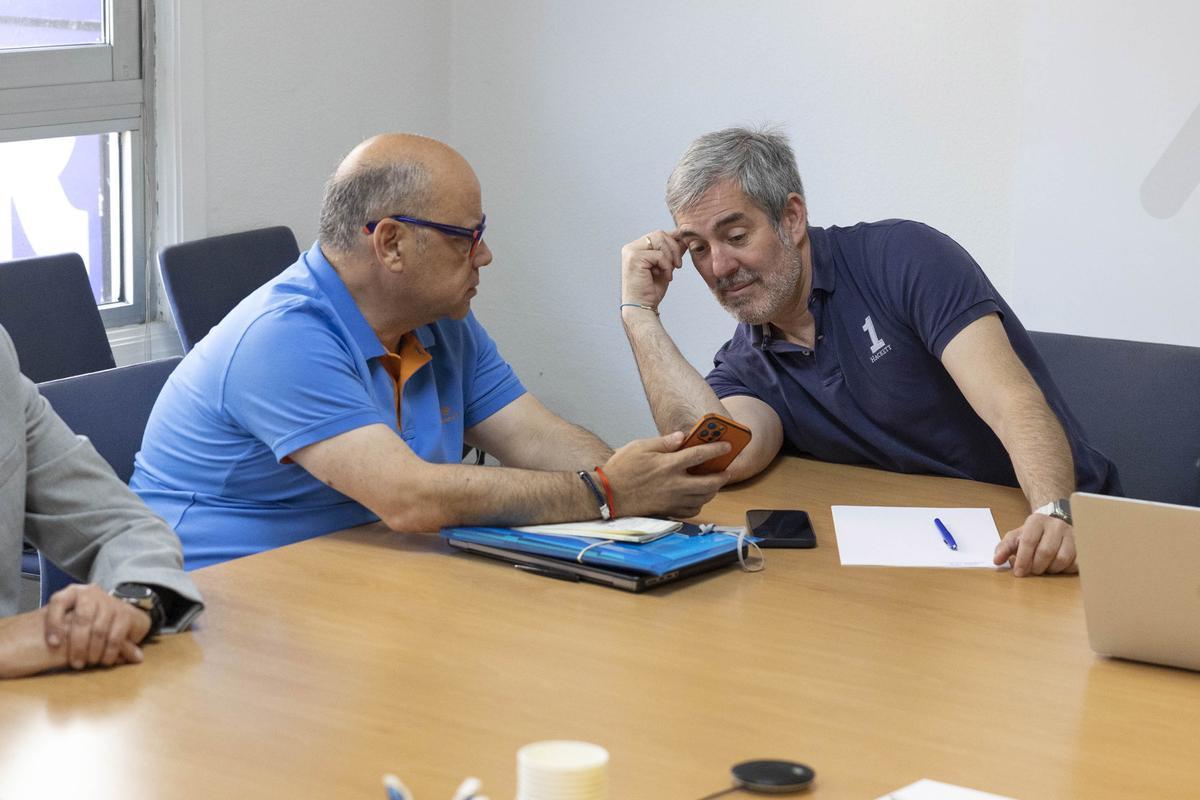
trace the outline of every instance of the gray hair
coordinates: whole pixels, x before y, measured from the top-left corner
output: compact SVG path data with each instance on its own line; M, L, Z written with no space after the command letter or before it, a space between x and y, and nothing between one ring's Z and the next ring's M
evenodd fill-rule
M356 166L340 174L336 172L326 184L320 216L318 236L320 242L337 252L347 252L353 248L364 225L368 222L392 215L419 216L426 208L431 198L431 180L429 170L420 162L407 161L380 165Z
M667 182L666 203L673 217L693 206L715 184L728 180L736 181L743 192L778 228L789 193L795 193L804 199L804 191L793 152L786 137L778 129L765 127L755 129L735 127L706 134L695 140L683 154Z

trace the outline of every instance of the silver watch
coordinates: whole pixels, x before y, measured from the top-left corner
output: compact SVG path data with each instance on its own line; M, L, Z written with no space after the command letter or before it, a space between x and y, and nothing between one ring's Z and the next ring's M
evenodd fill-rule
M1033 510L1037 513L1057 518L1070 525L1074 524L1070 508L1070 503L1068 498L1060 498L1052 501Z
M109 593L115 598L131 605L147 613L150 618L151 624L142 641L149 639L157 635L165 622L165 613L162 602L157 592L147 585L125 582L118 585Z

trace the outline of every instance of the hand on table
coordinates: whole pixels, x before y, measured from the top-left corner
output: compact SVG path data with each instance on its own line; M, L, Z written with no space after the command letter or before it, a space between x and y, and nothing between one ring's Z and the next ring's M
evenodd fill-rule
M1078 572L1073 528L1060 518L1032 512L1020 528L1009 531L1002 539L995 550L994 563L1000 566L1008 560L1011 564L1014 577L1036 575Z
M151 621L147 613L108 594L95 584L73 584L52 595L45 609L45 642L52 651L63 647L66 664L75 670L97 664L107 666L122 663L137 663L142 661L142 649L138 646L149 630Z

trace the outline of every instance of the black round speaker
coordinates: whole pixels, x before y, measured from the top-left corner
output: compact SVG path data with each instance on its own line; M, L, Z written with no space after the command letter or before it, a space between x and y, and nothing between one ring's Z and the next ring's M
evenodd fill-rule
M797 762L778 760L754 760L736 764L732 769L733 778L739 787L753 792L778 794L802 791L810 787L815 777L815 772L809 767Z

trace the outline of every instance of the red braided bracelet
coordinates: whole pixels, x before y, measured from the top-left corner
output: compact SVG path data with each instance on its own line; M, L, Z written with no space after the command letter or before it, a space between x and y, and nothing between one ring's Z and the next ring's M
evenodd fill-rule
M594 469L600 478L605 494L610 512L613 518L617 518L619 516L616 510L612 487L607 477L600 466L595 466Z

